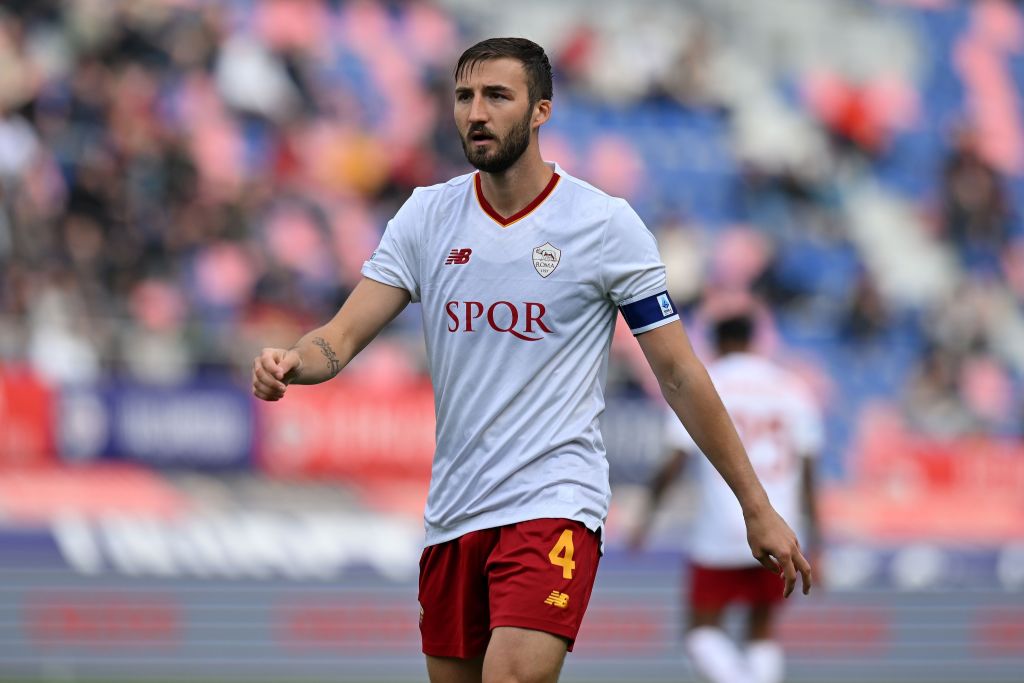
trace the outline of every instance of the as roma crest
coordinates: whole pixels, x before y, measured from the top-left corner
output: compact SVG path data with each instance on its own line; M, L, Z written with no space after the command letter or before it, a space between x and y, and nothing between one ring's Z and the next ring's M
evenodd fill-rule
M549 241L544 244L534 248L532 258L534 267L541 276L545 278L553 272L558 265L560 260L561 252L558 248L554 247Z

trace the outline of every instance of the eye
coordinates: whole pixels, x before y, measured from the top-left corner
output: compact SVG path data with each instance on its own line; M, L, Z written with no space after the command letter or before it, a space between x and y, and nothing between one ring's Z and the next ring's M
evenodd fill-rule
M456 101L462 102L471 99L471 94L464 92L458 92L455 97Z

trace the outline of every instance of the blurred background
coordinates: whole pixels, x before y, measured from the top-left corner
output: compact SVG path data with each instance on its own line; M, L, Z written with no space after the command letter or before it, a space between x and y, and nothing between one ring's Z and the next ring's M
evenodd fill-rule
M540 135L545 156L609 193L628 198L656 235L692 339L707 358L706 323L716 301L752 296L759 302L760 349L804 375L826 416L828 445L820 460L826 545L814 596L793 599L782 629L793 681L1022 681L1024 657L1024 12L1010 0L569 1L112 0L4 0L0 5L0 679L41 681L424 680L414 589L435 424L416 305L410 308L333 383L291 391L280 404L258 404L249 396L249 363L262 346L288 346L341 305L388 220L414 188L468 172L451 118L452 68L462 49L485 36L522 35L545 45L556 69L554 117ZM628 329L616 332L604 424L615 491L599 585L563 680L693 680L679 643L685 616L680 600L692 490L678 486L646 552L623 547L661 449L662 399Z

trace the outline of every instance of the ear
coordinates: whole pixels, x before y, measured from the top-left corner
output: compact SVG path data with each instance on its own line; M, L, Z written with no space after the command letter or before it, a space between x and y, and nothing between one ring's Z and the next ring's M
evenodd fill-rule
M535 104L531 124L533 128L538 128L550 119L552 111L552 104L550 100L546 99L541 99Z

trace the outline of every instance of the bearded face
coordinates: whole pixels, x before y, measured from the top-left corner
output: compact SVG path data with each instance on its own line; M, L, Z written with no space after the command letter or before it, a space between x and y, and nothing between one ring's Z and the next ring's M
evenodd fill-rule
M468 162L480 171L497 174L504 172L514 164L526 150L530 141L532 108L529 108L523 117L512 125L503 135L499 135L487 125L482 123L473 124L461 139L463 150Z
M485 173L500 174L512 167L530 147L534 127L546 120L545 100L532 101L525 71L522 62L510 58L487 59L471 65L457 74L454 96L454 116L464 153L470 164Z

